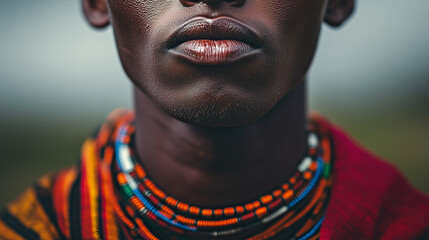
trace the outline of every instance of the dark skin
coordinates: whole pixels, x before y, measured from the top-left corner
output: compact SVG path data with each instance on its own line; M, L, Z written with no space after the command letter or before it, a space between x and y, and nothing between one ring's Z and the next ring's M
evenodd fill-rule
M111 24L114 30L119 53L125 71L134 84L136 123L135 147L140 160L155 183L167 193L183 201L205 207L219 207L237 204L252 200L271 190L290 174L304 155L306 143L305 137L306 123L306 97L305 76L314 55L322 22L335 26L342 24L352 13L355 0L202 0L83 0L83 7L86 18L93 27L101 28ZM237 20L256 32L263 43L254 54L237 61L212 64L189 62L173 54L166 43L169 35L182 24L198 16L210 19L225 17Z

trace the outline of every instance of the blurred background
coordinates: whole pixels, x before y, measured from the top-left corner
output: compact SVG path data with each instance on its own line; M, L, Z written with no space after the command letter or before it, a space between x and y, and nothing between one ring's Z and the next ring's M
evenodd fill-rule
M90 135L109 112L118 107L132 108L131 86L121 68L116 51L111 27L102 31L94 31L83 20L78 0L68 1L49 0L41 1L22 0L18 1L0 1L0 148L2 155L0 159L0 207L16 196L43 174L72 165L78 160L81 142ZM383 0L371 1L359 1L354 17L340 29L323 28L319 48L309 75L310 83L309 89L310 109L318 111L346 130L363 145L399 168L415 187L429 195L429 30L427 15L429 0Z

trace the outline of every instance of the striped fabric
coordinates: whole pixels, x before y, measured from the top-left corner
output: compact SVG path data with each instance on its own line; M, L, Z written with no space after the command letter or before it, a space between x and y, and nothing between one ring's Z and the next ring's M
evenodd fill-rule
M98 132L96 137L87 139L82 146L81 160L78 166L42 177L35 185L27 190L20 196L5 207L0 216L0 240L40 239L44 240L59 239L93 240L98 239L114 240L122 239L114 215L112 206L107 200L105 184L100 184L106 181L100 172L103 163L100 159L101 144L98 140L103 131ZM110 127L123 114L124 110L117 110L111 114L109 118L101 127Z
M86 140L82 147L79 165L41 178L36 184L11 203L2 211L0 221L0 239L41 239L45 240L56 239L96 240L101 239L111 240L136 238L137 236L129 236L129 232L124 230L124 222L118 221L117 211L118 205L117 199L120 194L116 193L113 197L109 195L116 190L110 188L115 185L110 175L106 175L104 170L112 168L112 152L113 146L109 145L115 137L115 128L134 114L124 110L117 110L112 113L102 125L95 136ZM306 230L312 226L305 227Z
M83 148L90 151L85 151L87 156L82 156L82 165L80 169L72 168L61 171L57 174L44 177L33 187L25 191L22 195L12 202L2 211L0 221L0 239L41 239L45 240L58 239L106 239L113 240L120 239L117 226L114 219L113 212L104 195L99 172L94 152L94 141L90 139L85 142Z
M125 222L116 221L115 211L118 207L117 203L108 201L119 196L112 188L112 176L101 173L112 165L106 160L111 158L112 146L106 146L110 139L115 137L110 129L114 129L125 112L120 109L111 114L107 121L103 124L95 137L86 140L82 148L81 160L78 166L45 176L15 200L8 204L0 214L0 240L43 239L41 240L62 239L92 240L97 239L115 240L120 239L136 239L123 230ZM314 238L329 239L416 239L416 236L428 236L423 233L429 225L429 198L412 189L400 175L390 167L365 152L338 130L331 126L319 116L315 121L324 126L333 137L335 158L334 185L326 216L321 228L321 232Z

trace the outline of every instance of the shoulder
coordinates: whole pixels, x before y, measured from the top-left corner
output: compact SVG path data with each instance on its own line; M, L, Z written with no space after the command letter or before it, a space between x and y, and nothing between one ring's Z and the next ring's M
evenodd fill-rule
M1 211L0 218L0 239L6 239L10 240L21 239L64 239L60 229L61 227L59 223L64 216L62 209L66 207L62 205L66 202L60 199L70 192L70 189L76 180L77 172L75 168L70 168L56 173L47 175L39 179L37 183L33 186L24 191L21 195L11 202Z
M334 166L333 174L334 182L330 201L325 221L323 226L324 230L321 235L329 239L341 239L345 236L353 236L357 239L415 239L423 234L424 230L429 228L429 198L412 187L397 169L371 153L355 141L342 130L319 116L319 121L330 133L333 144Z

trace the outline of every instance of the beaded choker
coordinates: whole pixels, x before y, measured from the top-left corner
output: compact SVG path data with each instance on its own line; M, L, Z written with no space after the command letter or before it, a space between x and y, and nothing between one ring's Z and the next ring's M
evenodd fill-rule
M133 118L132 114L120 122L117 126L111 142L113 148L110 153L104 156L104 162L110 163L109 167L104 168L105 174L112 178L114 186L108 187L108 194L112 203L116 217L124 237L128 239L303 239L317 239L319 234L328 200L331 182L330 166L331 162L329 137L317 133L315 124L311 123L308 133L307 154L299 164L295 172L276 188L272 191L252 201L235 206L229 206L214 209L208 208L201 208L178 200L168 195L153 183L136 157L133 148L133 140L134 128L132 124ZM121 197L118 201L118 192Z

